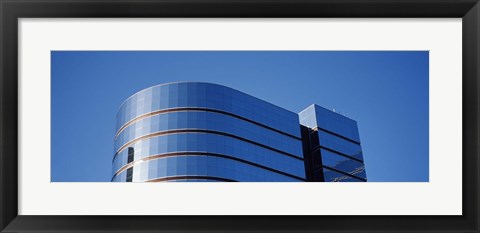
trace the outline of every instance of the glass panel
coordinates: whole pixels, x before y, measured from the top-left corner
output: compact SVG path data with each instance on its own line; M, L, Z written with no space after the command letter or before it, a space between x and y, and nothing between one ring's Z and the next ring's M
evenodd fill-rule
M321 153L322 161L323 166L327 166L334 169L342 171L351 175L354 175L361 178L365 179L366 177L364 164L358 161L352 159L333 152L327 150L321 149Z
M277 149L302 158L302 147L301 140L280 133L244 120L220 113L201 111L180 111L178 112L169 112L151 116L138 121L125 128L117 137L114 144L114 150L116 151L126 144L136 139L149 134L165 131L179 129L200 129L211 130L230 134Z
M359 144L352 142L321 130L319 130L318 133L319 135L320 145L338 152L358 159L363 160L363 157L361 147Z
M151 87L141 91L133 95L122 104L117 115L117 130L130 120L141 115L149 112L163 109L183 107L205 107L224 111L232 113L272 127L295 136L300 137L299 119L297 114L233 89L215 84L187 82L185 83L175 83Z
M176 152L205 152L221 154L248 161L277 170L303 178L305 177L304 160L294 158L244 141L221 135L202 133L180 133L176 134L163 135L139 141L131 146L135 152L135 159L138 160L150 156ZM126 164L128 155L128 150L124 150L117 155L113 163L113 174L117 172L120 168ZM141 150L138 148L147 148Z
M223 158L208 156L176 156L146 161L136 165L132 168L128 169L117 176L113 180L117 182L132 182L132 176L134 182L141 182L150 180L167 179L195 179L195 177L201 177L200 180L234 181L251 182L304 182L298 179L250 165L233 160ZM197 169L188 169L196 166ZM128 175L124 176L125 172Z
M323 173L325 180L325 182L364 182L363 180L357 179L351 176L346 175L326 168L323 168Z
M300 119L301 124L308 127L312 129L317 127L343 136L360 144L357 122L349 118L335 112L322 107L317 105L311 105L306 109L299 113Z

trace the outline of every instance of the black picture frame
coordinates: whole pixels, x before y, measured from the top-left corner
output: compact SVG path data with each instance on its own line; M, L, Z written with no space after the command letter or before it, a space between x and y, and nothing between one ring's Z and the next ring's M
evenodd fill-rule
M0 232L428 232L479 232L479 136L479 82L480 6L477 0L269 0L145 0L141 1L129 0L110 1L78 0L0 0L1 32L0 123ZM18 215L18 77L18 18L57 18L59 17L71 18L144 17L273 17L350 17L449 18L453 17L462 18L463 100L463 207L463 216L211 216L32 216Z

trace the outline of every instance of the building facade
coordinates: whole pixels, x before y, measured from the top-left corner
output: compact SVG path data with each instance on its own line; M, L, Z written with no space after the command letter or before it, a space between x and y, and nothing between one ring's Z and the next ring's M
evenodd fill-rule
M310 181L327 182L359 182L366 181L366 175L357 123L353 120L317 105L312 105L299 113L300 122L302 130L302 136L304 143L304 155L307 178Z
M112 182L216 182L221 181L256 182L354 181L366 181L364 169L360 172L352 168L363 163L356 122L340 115L333 113L348 120L349 127L329 125L329 121L318 120L316 107L310 107L298 114L279 107L236 90L216 84L196 82L181 82L158 85L143 90L129 97L120 107L117 116L112 175ZM316 142L312 132L318 132L318 147L313 146ZM346 157L343 161L329 153Z

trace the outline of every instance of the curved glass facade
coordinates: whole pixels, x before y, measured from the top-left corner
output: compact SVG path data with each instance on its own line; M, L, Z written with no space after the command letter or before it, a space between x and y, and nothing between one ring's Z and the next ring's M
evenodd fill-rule
M122 130L116 139L114 147L116 152L120 152L127 146L132 144L135 139L157 133L183 129L199 130L220 132L242 138L250 141L254 141L266 147L275 148L289 154L302 158L302 148L297 146L299 139L285 134L277 133L265 127L234 117L220 113L203 110L193 110L181 111L177 109L172 111L159 114L140 119Z
M297 114L236 90L221 85L197 82L181 82L154 86L143 90L131 96L121 105L116 117L116 128L112 166L112 182L302 182L306 181L329 182L366 182L366 175L357 122L316 105L311 106Z
M256 182L300 182L306 179L299 119L297 114L233 89L215 84L191 82L183 82L160 85L145 89L128 98L120 107L117 118L112 175L112 182L135 182L158 181L181 182L237 181Z

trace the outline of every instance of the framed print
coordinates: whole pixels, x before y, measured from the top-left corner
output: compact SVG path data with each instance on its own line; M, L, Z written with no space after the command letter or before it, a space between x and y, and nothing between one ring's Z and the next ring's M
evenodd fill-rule
M267 231L326 232L350 231L355 232L391 231L402 232L478 232L478 46L479 6L477 1L313 1L129 1L1 1L1 161L0 232L146 232Z

